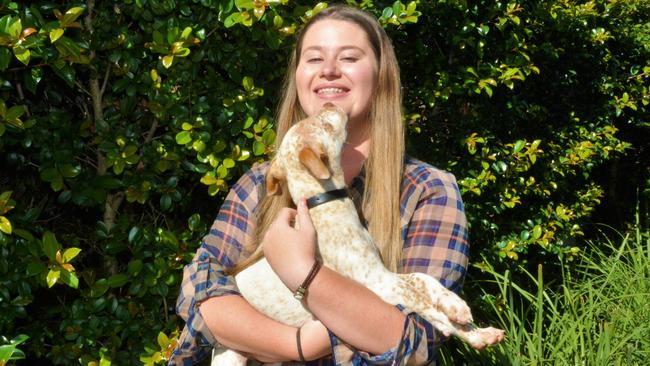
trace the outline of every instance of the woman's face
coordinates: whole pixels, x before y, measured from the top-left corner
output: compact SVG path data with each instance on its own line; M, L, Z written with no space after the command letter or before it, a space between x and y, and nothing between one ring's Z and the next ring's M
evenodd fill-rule
M311 116L315 114L325 103L330 102L340 107L347 113L351 123L355 124L366 121L373 97L373 92L377 82L377 72L378 68L376 57L364 31L355 23L338 20L326 19L313 23L304 36L298 65L296 71L296 82L299 101L304 112Z

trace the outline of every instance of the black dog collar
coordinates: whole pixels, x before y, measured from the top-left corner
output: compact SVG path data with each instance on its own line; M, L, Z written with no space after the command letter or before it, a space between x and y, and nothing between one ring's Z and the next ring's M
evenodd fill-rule
M348 197L348 193L347 189L343 188L342 189L338 189L318 194L307 199L307 207L310 209L317 206L334 200Z

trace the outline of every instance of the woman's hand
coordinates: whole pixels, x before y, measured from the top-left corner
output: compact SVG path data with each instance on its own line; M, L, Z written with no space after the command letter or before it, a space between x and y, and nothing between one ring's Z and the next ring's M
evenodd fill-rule
M282 209L265 234L262 242L264 254L269 264L283 282L291 291L295 291L302 283L307 276L315 261L317 241L315 228L311 220L305 198L299 201L297 210L286 208Z

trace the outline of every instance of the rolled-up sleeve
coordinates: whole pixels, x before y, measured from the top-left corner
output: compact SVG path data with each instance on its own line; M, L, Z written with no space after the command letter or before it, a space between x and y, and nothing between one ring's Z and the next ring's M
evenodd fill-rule
M403 245L402 260L397 272L404 273L418 272L431 275L447 288L457 293L460 291L466 271L469 254L468 231L464 207L454 175L413 159L408 159L405 168L400 206ZM334 360L336 365L421 365L433 363L439 347L445 339L431 324L415 313L410 313L401 305L396 305L406 316L401 339L397 345L383 354L375 355L356 350L330 332Z
M254 166L233 185L224 202L209 232L204 238L192 261L185 267L179 296L176 305L176 312L186 323L169 363L171 365L186 365L193 364L208 356L217 342L207 326L199 311L200 304L207 299L218 296L229 295L240 295L233 276L225 273L249 254L254 239L255 221L253 217L263 184L263 167Z

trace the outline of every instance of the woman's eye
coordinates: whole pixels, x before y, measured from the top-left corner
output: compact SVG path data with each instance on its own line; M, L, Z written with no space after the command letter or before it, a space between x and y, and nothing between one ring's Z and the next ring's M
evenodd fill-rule
M357 57L349 56L345 57L343 57L342 60L348 62L355 62L359 59Z
M318 62L322 61L322 58L318 57L311 57L307 59L307 62L311 62L310 63L314 62Z

